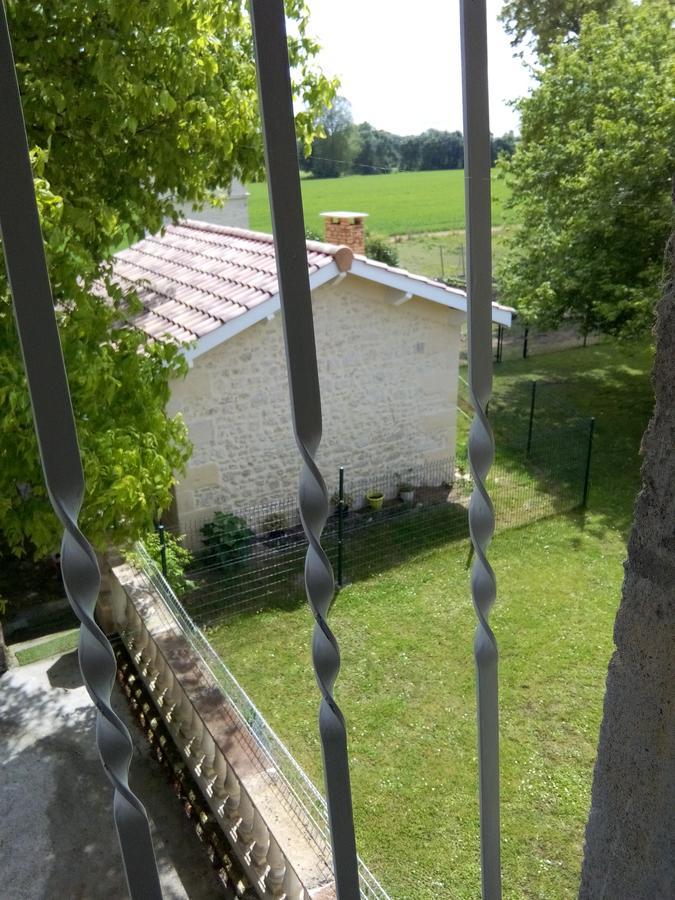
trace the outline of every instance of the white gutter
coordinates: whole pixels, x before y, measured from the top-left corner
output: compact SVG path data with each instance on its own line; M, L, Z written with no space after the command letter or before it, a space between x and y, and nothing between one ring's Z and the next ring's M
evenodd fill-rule
M466 293L459 289L451 288L418 279L400 272L394 272L382 266L354 258L347 272L341 270L336 261L322 267L309 276L311 292L330 282L338 283L348 274L390 287L400 292L394 301L394 305L400 305L413 297L417 297L438 303L448 308L467 313ZM272 320L281 307L278 293L266 301L206 334L183 353L190 367L195 359L264 319ZM492 303L492 319L494 323L510 327L514 317L514 310Z
M385 285L400 291L402 295L412 294L414 296L436 302L449 308L456 309L464 313L468 312L466 294L463 290L438 285L430 282L415 278L400 272L396 272L377 264L372 264L364 260L355 258L350 269L350 274ZM492 319L494 323L511 327L514 311L507 307L503 307L492 303Z

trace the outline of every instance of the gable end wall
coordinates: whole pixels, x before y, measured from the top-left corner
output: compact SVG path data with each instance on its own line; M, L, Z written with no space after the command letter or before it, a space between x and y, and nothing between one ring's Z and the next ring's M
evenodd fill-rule
M339 466L344 465L350 479L374 477L387 471L405 472L407 467L454 457L459 335L463 314L417 298L395 307L396 291L350 275L337 284L323 286L314 292L314 313L323 406L323 436L318 461L331 493L336 486ZM176 510L180 526L190 531L211 517L217 509L226 511L294 496L301 462L292 435L281 318L262 321L196 359L186 379L173 385L169 413L183 412L194 448L189 467L176 489Z

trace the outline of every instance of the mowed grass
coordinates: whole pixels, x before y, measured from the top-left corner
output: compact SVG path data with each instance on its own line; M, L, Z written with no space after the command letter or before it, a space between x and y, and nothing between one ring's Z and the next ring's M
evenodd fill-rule
M620 594L626 534L639 481L639 441L651 409L649 346L607 344L504 364L496 370L495 389L506 400L524 377L559 380L567 402L598 418L589 513L570 513L497 535L489 554L498 577L498 599L492 618L500 648L502 816L504 897L543 900L576 896L607 664L612 650L612 626ZM342 591L330 616L341 647L342 668L335 693L348 722L355 815L359 850L393 898L478 898L480 890L476 779L475 691L472 642L475 621L469 596L465 544L447 543ZM322 779L317 725L318 694L310 664L311 617L305 608L240 618L210 631L211 640L274 727L318 785Z
M367 227L370 231L384 236L460 229L464 227L464 173L460 170L447 171L409 172L369 176L349 176L333 179L303 178L301 184L306 228L323 234L323 222L319 214L325 211L344 210L368 213ZM271 224L266 183L247 185L250 192L249 205L250 228L270 232ZM510 221L510 213L503 207L508 193L503 182L493 177L493 224L498 226Z
M69 652L77 648L79 640L79 629L73 629L43 641L37 642L33 645L22 650L16 651L16 657L19 665L25 665L55 656L64 653Z
M411 272L433 278L444 277L465 278L466 268L466 239L464 230L460 229L444 233L403 236L398 236L393 239L393 245L399 257L399 265ZM505 253L507 236L514 226L494 226L492 237L492 251L493 265Z

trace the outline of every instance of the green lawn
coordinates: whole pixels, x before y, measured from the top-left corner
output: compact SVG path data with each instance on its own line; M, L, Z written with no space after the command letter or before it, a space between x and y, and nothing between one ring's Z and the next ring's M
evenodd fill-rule
M463 229L447 232L449 233L416 235L395 238L394 243L401 267L418 274L433 278L443 277L464 278L466 263L465 233ZM493 262L499 259L503 253L509 227L499 226L493 228L492 242Z
M335 179L301 179L306 228L323 233L323 223L318 214L324 211L337 210L349 210L369 213L367 226L371 232L384 235L404 234L462 229L464 225L464 197L463 170L448 171L410 172L373 176L347 176ZM247 185L250 192L249 205L250 228L270 232L271 226L266 183ZM509 220L509 213L503 209L507 192L503 182L493 179L493 225L500 226Z
M77 648L79 640L79 629L73 629L46 640L35 643L35 644L22 650L17 651L16 656L19 665L25 665L55 656L64 653L69 652Z
M607 663L612 649L612 625L620 593L626 534L639 477L639 440L651 408L649 346L606 344L501 365L496 372L495 390L505 403L520 395L522 378L559 379L566 402L597 418L590 511L554 517L498 534L489 554L498 576L498 600L492 619L500 648L504 897L542 899L575 897ZM341 592L330 619L341 646L343 665L336 692L348 723L357 836L361 854L394 898L478 898L479 892L472 611L468 591L465 544L455 542L423 552ZM320 784L321 770L316 718L318 702L309 656L311 617L305 608L269 611L231 621L209 632L214 645L307 771Z

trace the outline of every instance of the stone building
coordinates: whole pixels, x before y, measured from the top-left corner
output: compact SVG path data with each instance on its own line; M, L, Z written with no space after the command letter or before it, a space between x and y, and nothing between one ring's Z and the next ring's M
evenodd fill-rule
M135 286L145 309L136 322L153 338L168 335L184 343L190 370L185 380L173 384L169 413L183 413L194 449L189 465L176 487L174 518L182 530L194 530L217 510L228 511L290 497L296 491L300 461L291 430L285 359L273 240L270 235L187 220L117 254L115 272L123 288ZM464 292L367 258L344 245L307 241L307 254L312 294L323 408L323 436L318 461L329 486L335 482L340 464L346 466L351 478L368 478L454 457L460 328L465 319L466 299ZM363 239L362 214L332 213L326 218L328 235L340 229L358 248ZM508 326L513 318L511 309L493 304L493 321Z
M183 215L188 219L231 227L249 228L248 198L250 194L239 179L234 178L228 189L217 192L221 206L207 205L200 210L190 205L183 205L182 210Z

